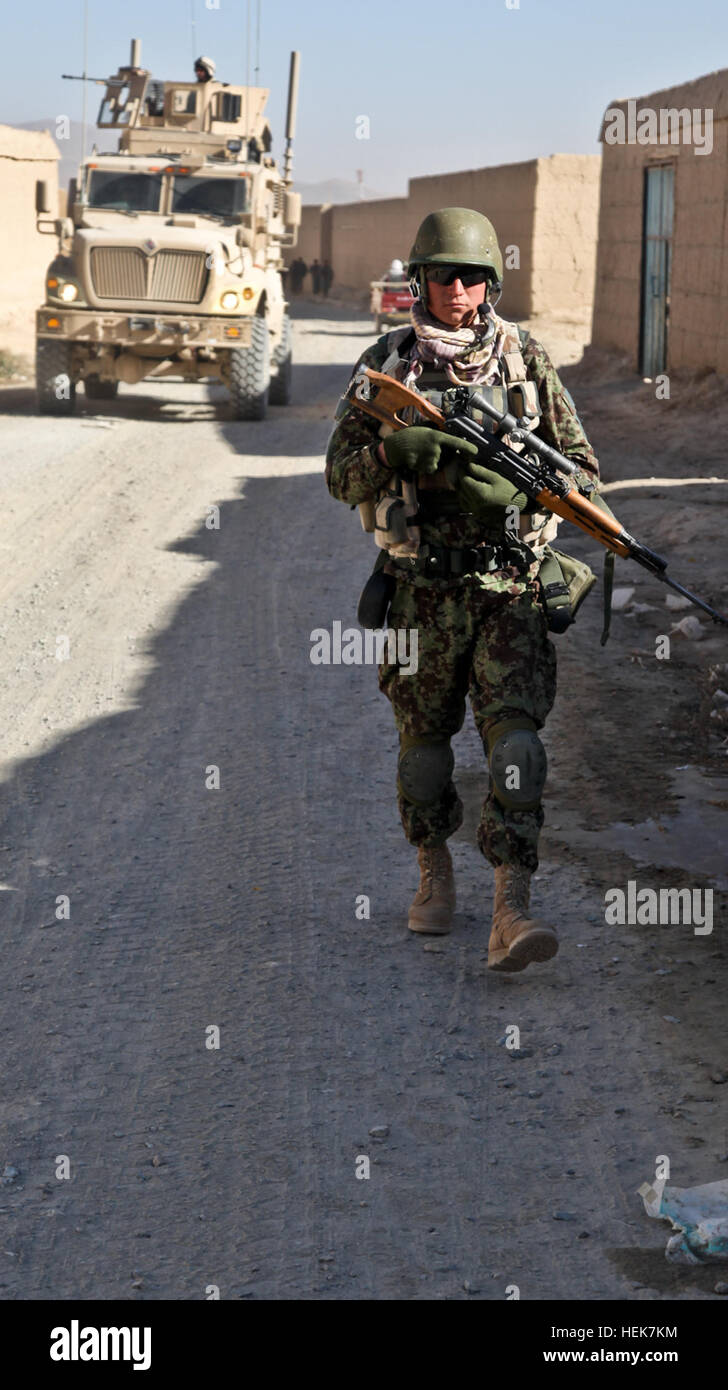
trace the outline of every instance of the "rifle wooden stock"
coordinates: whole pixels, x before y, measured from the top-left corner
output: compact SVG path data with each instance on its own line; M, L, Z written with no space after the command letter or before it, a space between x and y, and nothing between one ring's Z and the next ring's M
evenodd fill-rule
M411 409L435 428L444 429L446 418L442 411L433 405L422 395L406 387L388 375L366 368L354 378L346 394L346 399L373 417L395 429L406 428L412 421L401 419L397 413L398 409Z

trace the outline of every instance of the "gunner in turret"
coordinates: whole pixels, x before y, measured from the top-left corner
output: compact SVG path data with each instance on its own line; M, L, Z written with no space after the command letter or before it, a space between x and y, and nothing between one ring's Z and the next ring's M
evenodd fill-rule
M215 75L216 67L215 63L210 57L202 56L195 61L194 68L196 78L199 83L204 83L213 79Z

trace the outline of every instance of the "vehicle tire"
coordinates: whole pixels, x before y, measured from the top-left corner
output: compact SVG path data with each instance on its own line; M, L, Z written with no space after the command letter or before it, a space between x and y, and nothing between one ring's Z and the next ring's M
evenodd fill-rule
M271 377L269 396L270 405L290 405L292 389L292 330L289 316L285 315L280 343L272 355L272 364L277 367L277 374Z
M106 380L102 379L97 376L92 375L85 378L84 381L85 392L87 397L94 400L110 400L115 399L118 393L119 382L116 380Z
M268 325L263 318L257 317L252 320L251 344L248 348L231 348L230 361L229 386L234 418L240 420L262 420L266 417L270 387L270 358Z
M36 388L39 413L55 415L70 415L74 412L76 393L76 385L71 376L72 360L72 345L63 341L39 339L36 345Z

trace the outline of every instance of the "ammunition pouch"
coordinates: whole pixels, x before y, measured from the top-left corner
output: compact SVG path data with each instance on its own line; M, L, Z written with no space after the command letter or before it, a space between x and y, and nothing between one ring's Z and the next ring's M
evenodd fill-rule
M375 505L375 523L374 534L376 545L393 556L417 556L420 542L420 530L414 519L418 511L417 487L413 479L394 471L389 483L378 495Z
M579 608L596 581L596 577L588 565L547 545L539 571L539 575L545 612L549 630L555 633L562 633L574 621Z

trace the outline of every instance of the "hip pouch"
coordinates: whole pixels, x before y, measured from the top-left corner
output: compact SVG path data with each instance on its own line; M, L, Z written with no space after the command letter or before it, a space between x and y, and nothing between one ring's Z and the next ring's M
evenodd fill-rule
M555 633L562 633L573 623L579 608L596 581L596 576L587 564L547 545L539 572L545 611L549 630Z
M357 609L357 620L362 628L378 630L383 629L386 624L389 610L396 588L396 576L384 572L383 567L389 557L385 551L380 551L373 570L360 596Z

